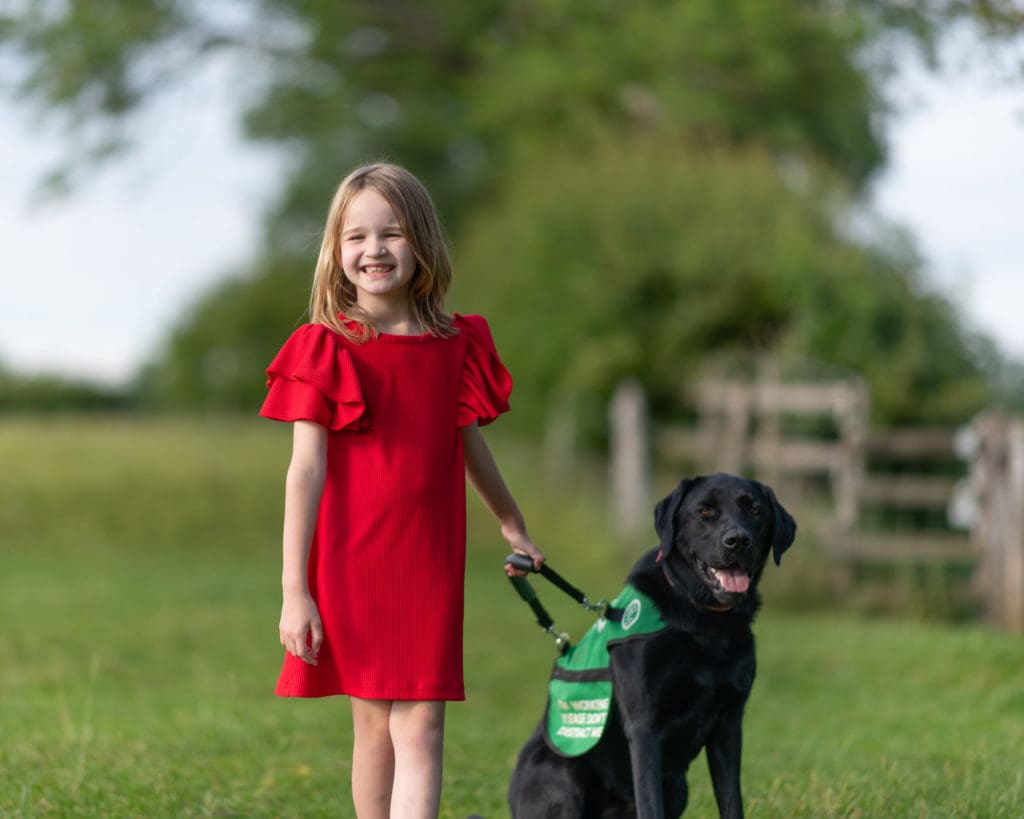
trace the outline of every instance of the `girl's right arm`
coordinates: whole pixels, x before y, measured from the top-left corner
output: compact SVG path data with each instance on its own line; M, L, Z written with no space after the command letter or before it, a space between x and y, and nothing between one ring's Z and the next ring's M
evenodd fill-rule
M307 576L309 554L326 473L327 430L318 424L307 421L295 421L292 453L286 480L283 543L283 563L282 580L283 600L280 624L280 642L290 654L314 666L323 638L322 626L317 607L309 592Z

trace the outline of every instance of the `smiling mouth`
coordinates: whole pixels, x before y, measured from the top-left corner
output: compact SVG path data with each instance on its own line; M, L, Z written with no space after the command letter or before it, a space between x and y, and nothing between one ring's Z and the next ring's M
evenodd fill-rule
M384 275L391 272L394 268L392 265L376 265L374 266L364 266L362 269L363 273L369 275Z
M746 592L750 585L750 577L737 563L728 567L716 568L712 567L695 557L696 563L706 581L713 591L723 591L734 594L741 594Z

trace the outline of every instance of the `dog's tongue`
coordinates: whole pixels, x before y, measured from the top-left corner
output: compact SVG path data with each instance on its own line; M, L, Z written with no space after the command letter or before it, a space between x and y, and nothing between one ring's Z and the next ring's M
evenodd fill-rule
M734 593L745 593L749 587L750 581L749 576L741 570L737 569L716 569L715 574L720 583L725 590Z

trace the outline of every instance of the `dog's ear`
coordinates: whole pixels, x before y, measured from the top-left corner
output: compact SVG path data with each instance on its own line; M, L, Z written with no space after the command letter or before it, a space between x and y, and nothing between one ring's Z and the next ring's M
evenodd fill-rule
M797 527L795 520L777 499L772 489L766 485L765 489L771 505L774 520L772 536L772 551L776 565L780 565L782 555L794 541Z
M684 479L679 484L670 494L657 503L654 512L655 528L660 540L662 555L667 556L675 541L675 524L676 514L685 495L698 479Z

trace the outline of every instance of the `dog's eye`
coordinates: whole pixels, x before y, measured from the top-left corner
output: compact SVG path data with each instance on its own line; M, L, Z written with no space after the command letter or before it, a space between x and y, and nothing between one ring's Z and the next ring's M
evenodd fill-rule
M760 516L762 510L760 506L756 504L753 504L750 509L750 514L753 516Z
M713 518L716 514L716 510L712 507L708 506L702 506L697 510L698 516L704 519L709 519Z

